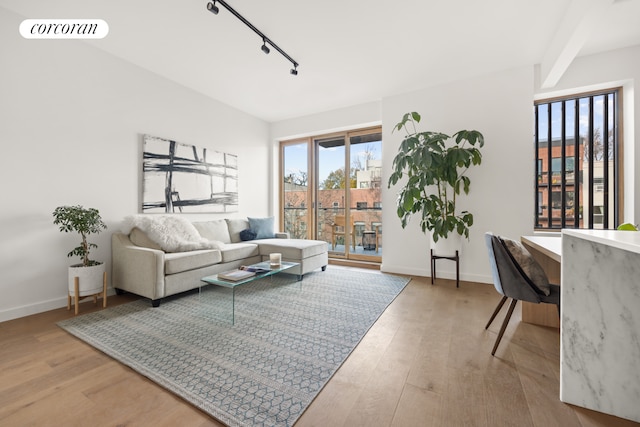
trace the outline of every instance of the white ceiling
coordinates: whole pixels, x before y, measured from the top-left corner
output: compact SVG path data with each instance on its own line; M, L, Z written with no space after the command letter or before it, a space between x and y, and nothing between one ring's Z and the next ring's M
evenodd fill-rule
M260 51L262 43L258 36L221 6L217 16L206 11L207 0L0 0L0 5L27 18L92 18L105 20L111 29L105 39L86 42L148 70L269 122L355 105L457 79L504 69L547 62L558 65L576 56L640 44L640 0L395 0L328 0L320 1L286 0L230 0L226 1L300 64L298 77L290 75L291 63L273 49L268 56ZM573 52L554 53L560 45L574 46ZM587 33L579 32L579 26L589 23Z

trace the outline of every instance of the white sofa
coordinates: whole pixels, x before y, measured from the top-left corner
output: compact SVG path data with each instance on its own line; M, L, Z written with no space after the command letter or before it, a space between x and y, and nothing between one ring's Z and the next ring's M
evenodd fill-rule
M154 307L159 307L162 298L199 287L203 277L236 268L240 266L268 260L270 253L278 252L282 254L282 260L299 263L298 267L287 270L287 273L298 275L300 281L304 274L319 268L324 271L328 263L328 242L316 240L289 239L287 233L274 233L274 238L241 241L240 232L249 229L249 221L245 219L220 219L192 223L198 234L200 245L193 245L190 250L168 251L139 228L134 226L129 232L117 232L112 235L112 286L120 293L124 290L150 299Z

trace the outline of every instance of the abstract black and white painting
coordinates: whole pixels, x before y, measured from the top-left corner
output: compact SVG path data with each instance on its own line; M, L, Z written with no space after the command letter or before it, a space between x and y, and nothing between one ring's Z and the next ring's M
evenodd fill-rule
M144 134L143 141L143 192L142 213L200 213L209 212L217 213L238 212L238 179L237 156L181 143Z

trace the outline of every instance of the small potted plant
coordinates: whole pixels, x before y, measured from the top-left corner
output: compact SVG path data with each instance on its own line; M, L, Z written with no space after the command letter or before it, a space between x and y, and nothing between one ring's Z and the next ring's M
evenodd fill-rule
M465 174L470 166L480 164L482 157L479 148L484 145L484 136L476 130L461 130L450 136L443 133L430 131L418 132L416 126L421 117L417 112L404 114L402 121L395 126L394 130L404 130L406 134L393 161L392 171L388 183L389 188L397 184L404 176L408 176L398 195L397 204L397 214L400 218L404 229L412 215L418 215L423 233L430 232L433 243L446 239L451 233L469 238L469 229L473 223L473 215L467 211L457 212L456 207L457 197L463 192L468 195L470 187L470 180Z
M90 259L90 250L98 248L96 244L87 241L87 237L92 234L96 234L108 227L102 220L98 210L93 208L86 208L78 206L59 206L53 212L54 224L59 226L61 232L78 232L82 239L80 245L68 253L68 257L78 256L82 259L81 263L69 266L69 306L71 296L76 297L76 314L77 312L77 299L84 297L103 293L102 297L106 304L106 272L104 263ZM78 286L78 291L76 294L76 286Z

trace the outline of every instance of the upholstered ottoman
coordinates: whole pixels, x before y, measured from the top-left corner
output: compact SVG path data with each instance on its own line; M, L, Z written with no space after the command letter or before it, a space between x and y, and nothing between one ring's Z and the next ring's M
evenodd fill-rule
M300 239L275 239L263 239L251 241L259 246L259 251L263 261L268 261L270 253L282 253L282 261L295 262L301 265L285 271L288 273L297 274L299 279L305 274L318 268L325 270L328 263L328 243L324 241Z

